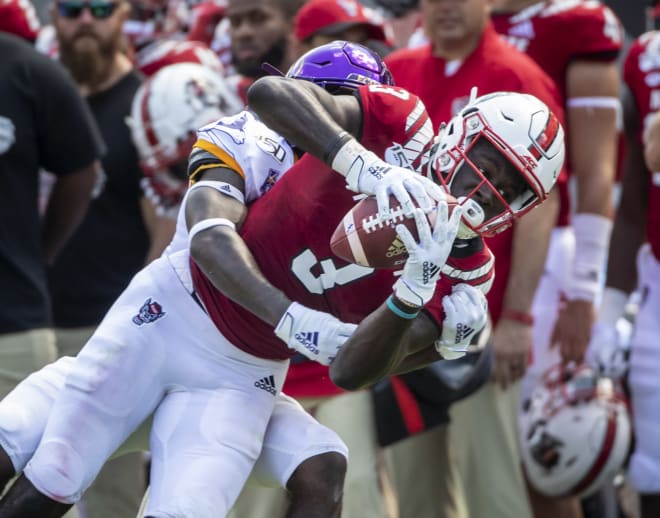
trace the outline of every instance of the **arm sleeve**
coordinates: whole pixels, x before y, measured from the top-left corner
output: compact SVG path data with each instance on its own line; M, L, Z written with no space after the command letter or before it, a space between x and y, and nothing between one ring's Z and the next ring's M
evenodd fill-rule
M594 3L594 5L580 5L576 7L573 16L566 16L564 28L568 33L576 35L575 54L571 58L578 59L605 61L614 61L620 53L623 43L623 27L614 13L606 6Z
M434 136L432 122L422 101L415 95L401 88L382 85L367 85L359 88L358 92L363 114L363 122L361 143L368 149L385 149L383 159L392 164L418 171L427 162Z

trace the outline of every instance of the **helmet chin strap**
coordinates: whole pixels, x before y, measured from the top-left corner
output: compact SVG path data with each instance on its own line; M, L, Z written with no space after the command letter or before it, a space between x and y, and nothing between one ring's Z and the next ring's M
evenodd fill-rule
M483 222L485 218L485 214L481 206L474 200L463 196L456 198L463 210L463 213L456 238L463 239L470 239L476 237L478 234L472 229L480 226Z

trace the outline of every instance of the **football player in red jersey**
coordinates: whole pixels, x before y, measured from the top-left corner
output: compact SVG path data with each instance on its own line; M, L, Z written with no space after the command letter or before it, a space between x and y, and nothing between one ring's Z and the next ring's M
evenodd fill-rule
M582 361L587 349L595 316L595 304L601 296L603 274L610 234L613 211L612 190L615 176L617 143L617 120L619 109L619 76L616 60L623 42L623 30L614 13L599 2L545 0L495 0L493 20L496 29L507 41L533 58L558 85L566 111L567 131L567 172L575 178L577 196L573 202L574 213L570 215L569 191L562 184L560 214L551 241L545 272L540 282L531 313L534 318L533 359L523 380L522 399L527 398L544 371L559 362ZM530 487L531 501L537 518L545 516L580 516L577 500L549 500ZM549 315L558 315L556 320L544 318ZM560 32L568 36L557 39Z
M84 456L91 466L90 468L85 467L76 462L71 465L72 471L67 474L74 483L73 487L60 477L56 476L52 477L50 472L43 479L48 485L57 487L47 493L52 498L47 498L45 502L43 496L35 495L36 501L41 501L45 504L41 509L49 507L56 507L59 509L53 512L59 513L62 509L67 507L66 501L70 498L77 498L77 494L80 490L75 490L75 485L85 485L90 481L89 476L86 472L86 469L96 470L99 462L103 462L104 458L110 452L105 448L109 445L108 441L114 442L117 440L107 435L107 431L114 430L111 435L117 433L121 436L126 432L121 429L126 427L130 428L136 424L133 416L144 412L144 403L147 402L147 408L152 405L158 402L159 397L154 400L148 393L152 391L149 388L145 393L145 380L147 385L151 385L152 382L161 387L158 391L163 390L162 384L163 380L154 379L153 377L147 375L146 380L141 376L136 376L143 382L127 384L118 383L126 388L120 390L116 383L110 380L116 375L108 375L108 368L112 369L113 365L127 374L132 369L127 369L128 365L132 365L136 368L140 365L144 366L144 361L150 358L158 363L163 359L162 352L152 351L153 355L148 351L144 351L142 346L137 345L137 342L132 339L125 341L134 343L130 348L123 348L117 349L114 347L124 340L118 336L119 329L114 326L119 322L111 323L114 318L109 318L106 322L110 327L108 328L109 334L100 331L92 342L96 342L100 348L106 350L114 350L128 362L123 364L123 368L115 364L112 360L108 361L108 357L102 354L106 361L92 353L91 356L85 355L81 355L76 359L76 363L79 361L83 363L90 361L95 364L98 359L105 365L99 365L100 370L90 369L81 366L81 371L77 373L75 366L67 379L73 383L67 385L63 392L74 391L76 394L73 399L83 395L79 390L88 391L82 386L92 387L87 384L92 380L87 375L94 375L93 372L104 372L107 374L102 375L103 380L99 379L93 382L100 390L100 385L106 386L109 392L105 392L105 389L101 390L104 394L114 401L106 401L98 410L108 418L111 417L107 414L113 414L118 407L127 408L136 404L142 408L133 412L129 411L129 414L122 421L125 427L103 426L99 432L101 435L95 438L106 437L95 444L94 449L101 448L100 455ZM190 272L188 265L187 258L176 253L177 250L182 251L173 244L173 249L171 254L155 262L148 268L149 272L152 268L165 268L160 275L157 271L152 272L160 278L159 284L162 286L169 283L172 288L179 286L184 290L181 297L176 297L176 301L172 300L172 305L163 301L170 298L165 293L157 294L153 293L144 301L138 300L125 306L120 302L117 307L124 307L130 310L132 315L127 320L130 324L127 330L133 330L132 326L136 326L136 329L147 330L155 330L155 326L161 327L163 323L173 322L173 316L176 321L180 316L187 315L186 319L189 325L195 329L195 333L185 332L185 341L191 340L201 346L201 349L193 345L190 349L187 347L181 350L186 350L190 352L195 349L204 356L214 350L210 358L205 358L202 363L213 370L219 366L218 361L218 355L225 356L217 351L224 348L228 343L224 345L225 341L217 331L208 318L194 302L192 298L186 296L185 283L181 286L181 281L175 271L179 271L182 273L189 272L183 276L187 276L189 282L190 280ZM246 395L245 396L249 398L252 411L244 417L251 422L247 424L249 430L257 431L256 435L251 434L247 437L229 423L220 430L217 431L223 444L229 444L230 450L228 453L232 463L238 463L240 469L245 475L250 466L254 461L255 454L258 453L258 449L253 448L254 440L257 439L257 445L264 432L264 422L259 423L262 419L270 416L256 410L263 405L266 411L273 408L273 393L278 391L281 386L284 372L286 369L286 362L268 359L269 354L262 351L259 358L237 349L231 353L231 358L228 358L226 367L229 369L225 374L218 372L211 377L216 381L208 379L201 384L211 382L213 386L219 389L218 383L229 390L228 396L230 400L238 397L242 400L240 393L245 391L236 391L237 381L230 378L235 378L237 373L232 366L238 362L249 369L254 369L260 364L262 365L251 374L246 374L248 378L238 383L240 384L248 383ZM174 487L170 486L163 490L164 483L168 487L168 477L174 476L175 472L180 472L180 469L173 472L163 472L157 468L158 460L155 465L154 474L158 473L160 475L154 477L154 486L155 490L152 496L151 506L153 506L149 512L159 513L158 505L167 506L167 503L161 503L166 500L176 507L182 501L181 505L191 505L196 507L200 507L199 500L193 496L194 491L189 492L182 486L187 485L195 484L194 477L185 477L186 482L182 485L178 477L175 485L173 480ZM352 330L353 326L347 326L336 321L333 325L334 320L328 314L328 318L324 317L330 324L330 328L325 331L330 336L330 344L322 342L323 334L321 331L321 339L317 342L316 338L317 332L315 331L311 332L310 339L306 339L308 334L304 332L295 332L296 330L291 330L290 336L292 341L299 340L295 337L302 337L299 346L301 349L307 351L306 347L310 345L318 345L322 353L325 346L325 355L330 354L334 354L334 347L340 344L343 339L342 334L344 329ZM218 492L216 486L220 486L224 493L229 495L226 500L224 499L215 505L215 501L209 508L214 510L214 514L218 510L227 509L231 504L232 498L234 498L236 490L242 485L242 481L236 470L228 470L219 468L218 471L221 476L230 477L226 484L218 480L217 476L212 477L206 476L201 472L201 478L215 487L211 488L206 496L212 499L217 499ZM279 160L285 164L290 164L292 160L290 148L288 152L281 140L277 140L276 136L272 137L268 135L263 136L268 137L257 141L254 145L262 145L265 154L272 152L273 168ZM178 413L175 407L182 402L177 395L168 391L168 395L165 399L158 407L159 409L156 421L163 424L168 428L170 426L164 423L170 423L173 416L170 412ZM268 303L263 290L264 286L262 281L257 280L259 294L255 297L258 298L257 311L264 311L270 314L265 314L264 318L274 319L273 325L277 323L275 317L277 309L274 310L272 306ZM415 112L415 117L419 120L419 124L415 124L411 135L421 137L426 136L429 141L432 134L430 127L426 122L425 113L423 107ZM82 445L80 441L65 439L66 445L58 440L56 443L62 445L63 450L52 442L48 442L49 446L44 445L44 447L49 448L54 445L62 455L76 457L77 453ZM53 426L60 427L55 421L62 423L61 419L67 422L69 417L74 421L79 418L83 419L85 422L89 422L90 413L97 413L88 408L77 413L78 418L74 418L73 416L65 416L61 409L55 408L52 413L53 420ZM193 384L197 387L199 386L199 381L203 380L205 368L201 365L192 368L183 361L183 355L177 353L175 354L181 362L180 365L183 370L189 374L186 375L194 376L195 380ZM216 193L221 198L225 198L224 192L228 192L231 196L228 198L230 205L236 200L232 197L235 193L230 184L222 184L219 192L212 188L210 189L202 182L197 182L197 188L190 191L199 193L205 189L211 193ZM305 309L303 306L293 306L290 313L295 311L298 316L302 316L302 323L297 322L298 326L305 325L305 321L314 320L317 314L321 316L324 314ZM249 268L249 262L247 266L243 260L243 256L244 252L239 247L239 257L237 262L230 261L228 253L228 249L225 249L221 264L226 265L232 265L241 269ZM196 427L198 423L205 428L208 424L213 427L219 422L223 423L227 421L220 416L216 419L212 419L204 425L206 421L200 422L199 416L196 418L187 418L182 421L177 418L174 420L182 423L187 422ZM383 97L390 102L396 102L398 97L378 92L370 92L364 91L365 97L373 97L377 99ZM210 409L207 402L189 400L185 405L189 409L197 408L198 411L204 411L205 408ZM175 438L166 433L164 437L156 432L158 436L154 453L156 458L158 458L158 452L162 452L162 448L159 447L161 441L168 441ZM407 149L403 154L404 157L409 157L411 161L416 161L417 157L424 148L415 148ZM194 163L196 170L206 170L206 175L210 172L209 168L204 168L201 162L205 158L196 153ZM15 508L18 504L10 495L7 500L3 503L4 508L4 512L9 513L9 509ZM243 410L245 403L236 401L234 405L225 400L221 405L224 408L238 405L240 414L246 414ZM419 185L425 183L422 178L417 175L413 175L406 180L413 185ZM238 131L237 120L229 120L227 124L226 128L231 136L233 130ZM204 394L193 390L194 394L188 391L179 394L186 399L190 397L196 399ZM281 346L279 352L275 349L276 354L282 355L282 359L291 354L291 351L286 347ZM133 285L125 294L128 294L137 286L145 280L141 275L135 278ZM181 341L169 332L166 332L167 338L166 343L173 343ZM422 277L422 285L433 281L433 276L429 277L421 271ZM130 349L139 356L134 361L129 359L125 355ZM170 276L164 272L174 273L175 277L172 283L164 282L163 279ZM183 222L185 234L183 237L185 243L184 250L187 250L188 233L185 229L185 217ZM372 122L373 131L382 131L382 126L376 122ZM247 287L244 282L240 287L236 287L240 292L240 297L244 297L244 291ZM405 173L397 168L399 178L404 179L411 172ZM213 437L218 435L214 432L209 435L204 433L207 438L201 442L208 442ZM196 471L192 468L192 464L189 459L185 464L188 468L189 473ZM404 112L405 117L398 126L398 128L405 128L405 122L408 112ZM419 106L414 98L410 98L411 109ZM178 265L175 269L171 269L170 260L178 261ZM240 217L241 211L234 213L235 208L232 208L231 217ZM16 511L19 515L27 516L28 514L24 507L21 511ZM240 131L231 137L236 137L236 142L240 144ZM372 114L372 116L377 118L379 113L384 115L389 112L385 110L384 111ZM200 210L204 210L208 205L203 204L195 206ZM295 413L301 413L294 405L289 404ZM269 346L272 346L274 341L270 339L265 339ZM250 331L247 327L243 327L243 334L248 333ZM149 342L154 344L159 341L162 343L162 340L153 340L149 339ZM67 496L62 493L71 493L73 488L74 496ZM283 297L277 289L275 297ZM17 493L15 494L20 494L20 486L15 486ZM289 320L285 318L282 327L285 327ZM233 290L235 285L229 284L228 290ZM340 180L341 192L346 193ZM251 193L256 186L250 185L249 189ZM199 232L204 236L201 232L205 229L198 225ZM177 386L182 387L188 383L177 383ZM272 326L267 332L269 337L272 332ZM100 396L100 392L94 389L96 396ZM233 175L237 175L233 170L227 169ZM208 350L210 345L214 345L215 349ZM209 135L208 128L202 133ZM82 441L85 442L92 436L88 436ZM34 511L35 516L43 511ZM278 336L285 336L281 330ZM46 471L49 471L49 466L44 466ZM215 148L211 147L212 150L218 150L217 145ZM294 441L294 445L299 444L299 441ZM241 450L244 453L233 453ZM401 290L406 291L406 287L402 287ZM220 238L225 234L221 231ZM238 275L236 270L231 273ZM223 154L223 158L226 160L227 156ZM79 404L76 404L79 410L81 408ZM229 435L235 436L230 440ZM169 403L175 405L170 408ZM23 485L27 484L23 478ZM184 332L183 325L180 331ZM190 498L195 498L194 503ZM465 296L465 290L463 290L463 296ZM190 307L190 301L194 304ZM144 397L138 397L140 393ZM40 455L37 449L37 457ZM203 463L207 465L207 459ZM35 478L41 478L38 474ZM470 303L469 299L464 302ZM122 414L126 415L123 409ZM122 317L117 317L122 321ZM86 350L91 352L91 348ZM206 374L211 374L208 370ZM78 377L82 373L82 378ZM110 385L114 385L111 390ZM220 404L220 400L215 403ZM111 445L109 449L114 449ZM180 307L175 308L176 304ZM36 460L37 465L40 461ZM233 234L230 233L230 239ZM35 504L39 507L41 504ZM271 239L273 234L270 233ZM61 504L55 503L56 502L61 502ZM379 171L383 171L382 167ZM192 310L192 314L188 314ZM281 316L277 314L277 318ZM97 381L101 384L97 385ZM129 395L126 391L130 391ZM216 407L213 403L212 407ZM178 432L175 436L179 436ZM403 129L398 130L403 132ZM167 330L163 329L164 333ZM48 455L49 458L54 458ZM337 494L334 494L335 499ZM271 313L273 317L269 316ZM99 341L96 341L97 337ZM166 400L167 404L164 404ZM22 408L28 408L29 406ZM194 442L194 436L192 442ZM253 367L248 366L253 365Z
M636 441L628 469L631 482L641 496L641 518L654 517L660 515L660 450L657 443L659 393L656 374L660 368L660 351L657 338L660 332L660 204L660 90L656 87L660 66L660 31L654 30L639 36L629 48L624 64L624 122L626 141L622 180L622 197L616 214L609 252L606 285L590 350L607 371L614 371L620 375L622 370L620 338L614 325L623 315L630 294L637 289L641 297L630 344L628 383L630 389Z
M324 272L319 278L309 266L310 255L329 249L328 237L352 201L341 177L310 155L299 160L261 201L253 204L247 217L238 196L243 176L233 160L214 144L220 132L240 141L241 135L229 120L224 130L201 129L199 149L222 160L222 165L204 164L204 153L195 153L191 162L194 181L181 215L185 244L175 240L167 254L138 274L105 321L106 331L99 331L78 358L26 473L2 504L7 516L25 516L29 505L60 511L90 479L97 464L145 413L158 406L154 427L152 516L202 514L227 510L251 468L263 434L286 371L285 359L297 350L322 361L330 361L355 326L344 324L321 309L358 321L374 309L373 316L362 320L349 354L363 354L373 346L383 349L380 356L369 355L370 371L354 372L338 357L335 379L348 388L373 380L391 369L409 368L438 356L433 342L439 337L449 349L457 344L456 326L445 326L443 292L463 293L468 307L473 295L480 310L478 292L467 287L435 289L440 270L451 249L462 211L456 209L448 221L441 201L439 222L431 230L420 208L413 211L422 238L419 243L401 231L410 256L391 296L393 273L347 266L330 272L328 260L322 263ZM476 196L483 212L481 220L470 219L468 228L478 232L482 225L493 231L544 200L560 169L563 155L563 138L557 124L551 142L556 160L530 160L537 147L548 154L550 144L518 135L491 144L484 112L500 99L484 99L456 120L454 135L468 133L461 123L471 115L470 145L462 138L459 146L439 147L439 153L465 153L451 170L452 184L464 194ZM379 85L359 87L360 102L353 96L333 97L318 91L331 115L377 149L396 147L401 156L414 162L423 148L419 141L430 129L421 104L407 92ZM423 206L443 196L423 177L384 162L334 126L322 129L329 116L317 111L314 125L302 125L305 136L316 125L318 141L312 147L346 177L349 187L374 195L393 190L405 202L408 188ZM122 408L124 427L105 427L83 437L72 423L79 419L96 429L99 421L113 420L117 409ZM544 124L556 120L546 107L533 98L531 111L519 97L512 104L522 107L528 125L537 113ZM52 471L54 457L79 458L76 452L89 449L85 465L75 462L64 479ZM273 139L261 141L277 160L291 160ZM392 349L392 336L399 336L409 353L417 353L410 363L403 361L407 350ZM305 175L305 181L277 189L296 170ZM130 374L136 363L155 374L144 379ZM301 251L292 224L309 234ZM180 469L163 469L164 455ZM206 452L201 465L194 460L200 447ZM299 94L291 99L290 111L302 103ZM184 424L198 428L180 436ZM117 378L131 375L131 387ZM310 305L291 303L288 294ZM253 307L256 319L241 306ZM483 176L473 161L489 171ZM101 370L90 373L90 362ZM234 228L242 223L240 239ZM40 492L31 485L49 486ZM401 114L399 125L390 123ZM315 195L329 203L318 204ZM102 350L114 351L109 359ZM325 210L335 217L321 217ZM277 204L287 210L271 210ZM275 286L261 276L262 270ZM71 398L73 405L59 403ZM303 113L313 114L306 104Z

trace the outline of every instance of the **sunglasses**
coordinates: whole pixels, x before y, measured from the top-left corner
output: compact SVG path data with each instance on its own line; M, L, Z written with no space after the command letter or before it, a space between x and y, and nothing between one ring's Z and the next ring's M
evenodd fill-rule
M106 19L113 15L119 3L100 0L96 0L91 2L70 1L60 2L57 3L58 12L63 17L73 19L78 18L82 13L85 8L88 8L93 18L98 19Z

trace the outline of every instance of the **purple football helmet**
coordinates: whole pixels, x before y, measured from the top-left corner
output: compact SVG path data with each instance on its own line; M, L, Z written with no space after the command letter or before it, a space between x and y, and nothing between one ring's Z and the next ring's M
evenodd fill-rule
M286 77L310 81L317 84L331 93L344 89L354 90L365 84L375 84L394 85L393 79L389 70L381 58L374 51L360 44L344 41L335 41L310 50L298 59L288 70Z

